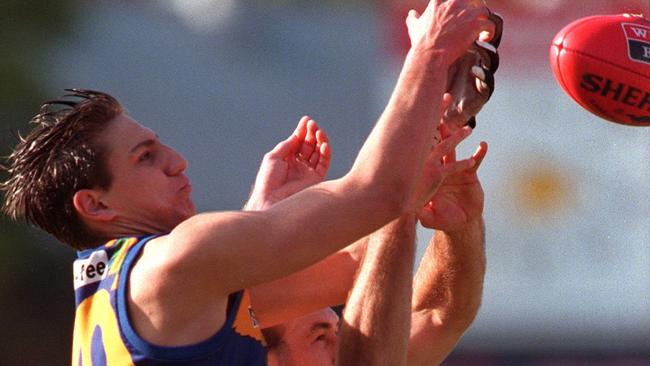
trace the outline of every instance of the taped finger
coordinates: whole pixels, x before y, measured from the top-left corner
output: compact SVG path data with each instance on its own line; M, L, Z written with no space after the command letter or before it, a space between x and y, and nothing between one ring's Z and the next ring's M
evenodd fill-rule
M495 27L495 31L493 36L489 43L498 48L501 42L503 30L503 26L504 22L502 17L498 14L493 12L488 9L489 13L488 19L494 23Z
M499 66L500 60L497 49L489 43L481 41L475 41L475 48L479 55L481 59L481 65L487 68L490 72L495 73Z

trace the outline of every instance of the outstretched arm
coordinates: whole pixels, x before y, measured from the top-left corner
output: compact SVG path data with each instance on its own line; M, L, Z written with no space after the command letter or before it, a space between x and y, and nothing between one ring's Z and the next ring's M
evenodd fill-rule
M343 304L352 286L353 280L366 249L368 236L317 263L303 270L280 279L262 284L251 288L251 300L258 322L264 328L324 307ZM282 147L288 143L286 139L273 150L285 153L267 154L257 177L251 201L260 202L265 206L267 202L285 198L283 194L292 194L291 190L284 189L289 185L293 188L302 188L310 185L316 174L316 161L299 175L297 166L289 166L288 174L276 174L276 170L285 170L285 164L274 164L273 161L293 160L300 149L290 150ZM421 190L434 189L439 186L446 175L472 167L474 161L470 159L452 164L443 164L442 157L446 150L443 144L432 149L427 160L424 178L419 185ZM295 176L291 182L287 181L284 176ZM320 132L315 122L312 121L316 131ZM274 190L267 190L268 185L274 187ZM259 192L269 192L264 195Z
M345 307L339 335L339 343L336 360L338 365L406 365L409 338L412 286L412 273L415 250L415 215L406 215L390 223L370 236L368 248L357 279Z
M345 307L337 357L338 365L405 365L408 359L411 312L412 274L415 246L415 216L405 215L371 234L361 269ZM420 184L435 191L443 185L446 177L450 177L470 171L475 163L475 159L469 159L455 165L455 169L450 172L448 164L458 162L447 159L451 154L441 154L441 147L449 141L443 140L441 144L434 147L428 157Z
M365 252L367 236L344 248L313 265L303 270L277 280L264 283L250 288L251 304L261 328L267 328L325 307L343 304L353 284L354 277ZM257 210L266 209L278 202L302 190L322 181L325 177L331 160L331 152L327 135L315 121L305 116L299 122L293 134L288 138L280 142L264 156L249 199L244 210Z
M413 307L411 337L409 348L409 365L437 365L448 355L474 319L481 303L482 292L485 269L485 234L482 214L484 198L481 186L477 176L477 170L487 151L487 146L483 141L473 156L476 163L474 167L466 171L449 176L419 215L420 221L425 227L438 229L426 250L414 280ZM452 152L446 159L456 159Z
M174 330L173 342L189 342L213 331L213 324L222 324L228 294L289 275L313 264L360 238L372 232L405 213L414 213L432 193L428 190L416 191L435 129L434 121L439 121L441 114L440 104L445 87L448 67L477 37L480 32L491 28L486 7L476 0L432 0L427 10L417 21L422 31L415 37L393 94L384 112L364 144L350 172L340 179L319 183L292 196L263 211L212 212L196 215L177 226L169 235L155 239L156 250L144 250L138 262L144 277L149 273L165 274L142 293L133 292L134 308L146 304L157 314L163 309L166 317L159 321L158 331ZM465 130L450 137L447 148L451 149L470 132ZM156 303L149 305L149 299L155 299Z
M492 24L487 18L489 12L483 4L474 0L433 0L425 12L417 21L422 32L412 38L412 45L392 96L385 110L364 144L350 172L340 179L324 182L306 189L280 202L267 210L251 212L215 212L196 215L176 227L169 236L170 250L165 251L173 265L189 265L196 280L205 279L205 288L225 295L234 291L279 278L307 267L384 225L405 212L414 212L422 206L431 192L416 192L416 185L419 180L432 143L432 135L441 116L440 106L446 82L446 69L476 39L481 31L490 29ZM449 150L470 133L467 129L449 137ZM282 261L273 260L279 253L286 253Z
M414 281L414 291L411 336L411 342L409 346L409 365L438 365L452 350L474 319L480 307L485 269L484 238L483 220L477 219L465 229L450 233L437 232L426 250Z

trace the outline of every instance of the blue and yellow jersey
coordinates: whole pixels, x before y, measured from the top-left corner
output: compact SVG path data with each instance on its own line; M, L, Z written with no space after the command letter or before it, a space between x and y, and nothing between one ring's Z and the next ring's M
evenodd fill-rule
M76 312L73 341L72 366L173 365L266 365L266 352L263 346L261 333L252 316L247 291L241 291L231 295L229 299L227 317L223 327L211 337L197 344L180 347L163 347L152 344L139 337L130 323L127 311L126 297L127 280L131 269L140 251L151 237L138 238L134 237L113 240L100 247L78 252L78 258L74 263L74 285L76 301Z

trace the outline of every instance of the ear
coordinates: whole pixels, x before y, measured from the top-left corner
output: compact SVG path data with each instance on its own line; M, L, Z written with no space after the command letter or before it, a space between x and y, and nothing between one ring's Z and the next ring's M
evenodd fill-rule
M100 193L90 189L83 189L75 193L73 197L73 204L77 212L82 218L93 221L100 221L105 222L113 220L115 217L115 213L100 200Z

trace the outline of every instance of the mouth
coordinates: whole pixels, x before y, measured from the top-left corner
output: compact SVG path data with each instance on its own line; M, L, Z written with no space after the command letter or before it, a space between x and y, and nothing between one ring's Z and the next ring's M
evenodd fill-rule
M192 186L188 178L187 177L183 177L183 184L182 182L181 186L178 191L180 192L187 193L189 194L192 190Z
M189 183L188 183L181 187L180 191L185 193L185 192L189 194L192 190L192 185Z

